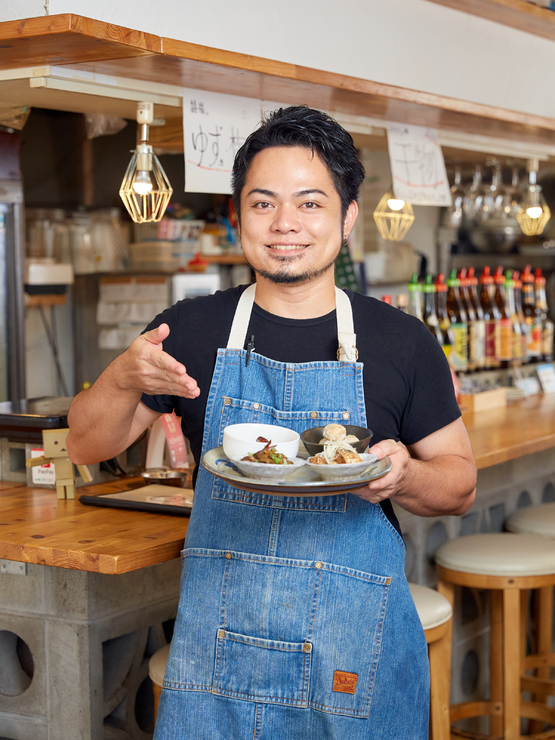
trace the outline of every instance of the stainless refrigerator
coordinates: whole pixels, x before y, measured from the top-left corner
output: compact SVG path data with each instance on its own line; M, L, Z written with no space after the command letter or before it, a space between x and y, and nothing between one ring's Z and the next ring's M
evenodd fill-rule
M21 177L18 134L0 131L0 402L10 401L15 402L26 398L25 343L24 299L24 260L25 252L23 187Z

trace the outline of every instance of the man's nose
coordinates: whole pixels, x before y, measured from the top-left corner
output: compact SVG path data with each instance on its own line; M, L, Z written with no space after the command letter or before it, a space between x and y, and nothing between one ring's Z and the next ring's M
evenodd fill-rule
M294 205L284 204L279 206L276 210L272 225L273 229L282 233L293 231L296 232L301 229L301 225L297 209Z

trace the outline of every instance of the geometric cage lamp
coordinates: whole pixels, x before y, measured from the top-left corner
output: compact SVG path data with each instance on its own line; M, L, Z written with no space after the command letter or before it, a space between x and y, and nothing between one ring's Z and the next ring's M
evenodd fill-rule
M380 200L373 214L373 216L381 236L386 240L399 241L403 239L414 221L414 213L411 204L396 198L392 192L386 192Z
M149 126L153 121L153 103L139 103L137 107L137 122L139 126L139 141L128 166L119 191L122 200L133 221L137 223L158 222L162 219L170 200L173 190L165 173L148 140Z
M524 197L520 202L520 206L516 214L516 218L523 233L528 236L539 236L544 230L551 216L550 210L543 196L541 186L537 184L537 172L539 168L539 163L538 159L531 159L528 163L529 180Z

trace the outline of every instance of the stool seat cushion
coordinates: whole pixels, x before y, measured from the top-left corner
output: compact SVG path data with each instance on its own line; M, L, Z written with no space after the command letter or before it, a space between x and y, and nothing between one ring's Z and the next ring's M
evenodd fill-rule
M509 531L518 533L535 535L555 538L555 503L547 503L536 506L532 506L516 510L510 515L506 521L506 527Z
M156 652L149 660L149 676L153 683L159 686L162 686L169 653L170 645L168 644Z
M409 583L409 587L421 622L424 630L432 629L441 625L448 621L452 615L452 609L451 605L447 599L435 590L421 585Z
M497 576L530 576L555 574L555 541L531 535L508 533L492 533L471 535L457 538L442 545L435 554L436 564L451 570L468 573Z

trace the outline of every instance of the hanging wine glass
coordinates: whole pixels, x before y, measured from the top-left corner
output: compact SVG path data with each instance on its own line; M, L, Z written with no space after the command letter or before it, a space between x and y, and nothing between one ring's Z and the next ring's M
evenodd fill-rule
M466 195L466 191L462 184L462 175L460 166L456 166L455 168L453 184L450 189L452 201L452 205L447 210L446 222L448 226L457 229L461 226L464 213L464 204Z
M476 164L472 183L465 197L464 204L464 212L467 219L472 222L478 220L483 211L483 207L487 192L482 180L482 166Z
M503 182L501 164L496 160L492 160L493 169L492 180L487 200L488 210L487 217L490 218L505 220L509 214L505 210L506 197L507 193Z

